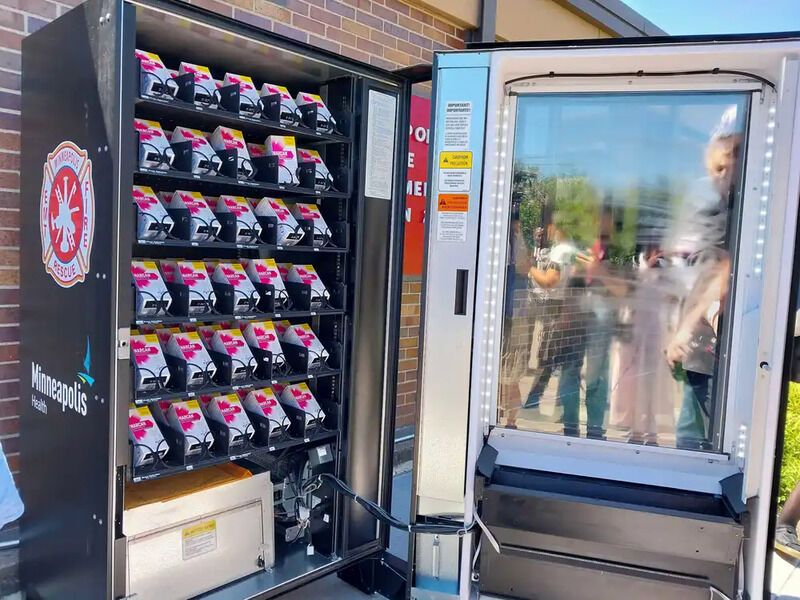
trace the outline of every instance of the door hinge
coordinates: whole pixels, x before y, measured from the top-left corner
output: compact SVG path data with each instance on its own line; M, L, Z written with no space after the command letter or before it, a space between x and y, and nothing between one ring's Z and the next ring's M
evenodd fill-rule
M117 358L121 360L130 358L130 328L119 328L117 332L117 340L116 344L117 352Z

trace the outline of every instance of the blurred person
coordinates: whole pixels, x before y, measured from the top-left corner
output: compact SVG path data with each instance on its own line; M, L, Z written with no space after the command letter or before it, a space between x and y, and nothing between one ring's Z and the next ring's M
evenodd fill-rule
M776 526L774 542L776 549L782 553L800 561L800 543L798 539L796 527L800 521L800 482L791 492L778 516Z
M737 121L737 106L731 106L722 116L719 124L712 133L705 152L705 164L707 175L692 192L691 202L678 221L673 250L677 255L685 257L686 272L691 274L689 291L682 304L681 315L675 331L665 349L666 359L677 375L685 377L683 399L676 427L676 441L679 448L702 450L711 450L713 433L711 429L716 408L713 393L714 375L716 370L719 324L727 296L731 262L727 247L730 206L734 191L734 179L738 173L739 155L742 137Z

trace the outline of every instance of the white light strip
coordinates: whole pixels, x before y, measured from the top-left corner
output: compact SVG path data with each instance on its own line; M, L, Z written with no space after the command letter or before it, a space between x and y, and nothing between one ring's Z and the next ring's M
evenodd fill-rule
M763 170L763 179L761 183L760 207L757 228L756 249L753 262L753 273L757 280L761 278L763 270L765 237L768 227L769 208L774 136L773 133L776 126L775 117L776 111L774 97L768 110L767 135L765 142L765 146Z

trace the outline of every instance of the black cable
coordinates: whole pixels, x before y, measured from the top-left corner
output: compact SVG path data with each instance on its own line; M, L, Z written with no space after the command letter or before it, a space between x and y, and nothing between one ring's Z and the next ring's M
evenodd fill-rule
M708 75L716 75L721 74L743 76L756 80L769 87L775 92L777 86L770 80L756 74L744 71L720 69L715 68L708 70L666 71L658 71L648 72L643 70L627 72L591 73L557 73L553 71L545 73L524 76L511 79L505 82L506 86L522 81L534 79L557 78L581 78L604 77L662 77Z
M360 496L343 482L331 474L323 473L310 480L303 487L304 493L310 493L321 487L324 483L329 485L336 491L352 499L378 520L385 523L394 528L414 533L449 535L456 535L463 536L472 529L474 523L469 525L456 522L425 524L418 524L406 523L396 518L374 503Z

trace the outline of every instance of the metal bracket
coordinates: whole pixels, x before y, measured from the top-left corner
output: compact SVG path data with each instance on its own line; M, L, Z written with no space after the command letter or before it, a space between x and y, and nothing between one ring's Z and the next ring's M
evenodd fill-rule
M130 358L130 328L119 328L117 332L117 339L116 343L117 351L117 359L122 360Z

